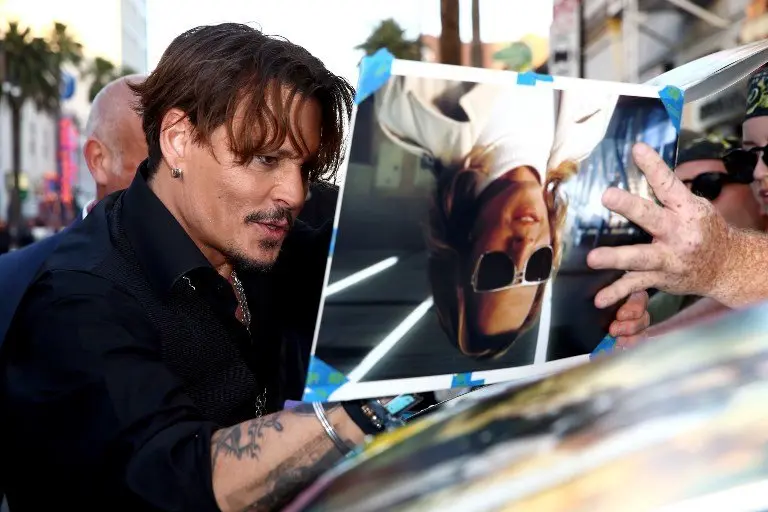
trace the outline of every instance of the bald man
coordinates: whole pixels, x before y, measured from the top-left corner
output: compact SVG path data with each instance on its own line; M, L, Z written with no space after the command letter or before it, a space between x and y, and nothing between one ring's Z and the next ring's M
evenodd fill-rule
M135 98L127 84L145 79L142 75L130 75L111 82L101 90L94 100L86 127L87 140L83 150L87 165L96 183L97 198L89 203L84 210L83 215L87 214L95 203L110 193L126 188L132 180L139 164L147 157L148 151L141 125L141 118L133 109ZM0 347L18 305L28 285L44 261L54 250L60 237L55 235L22 249L0 257L0 287L6 294L0 304Z
M86 140L83 149L86 164L96 184L97 198L85 206L84 215L89 211L97 201L114 192L127 188L133 179L138 165L147 157L148 151L142 128L140 116L133 110L136 99L128 84L144 80L145 75L129 75L112 81L99 92L93 102L85 130Z

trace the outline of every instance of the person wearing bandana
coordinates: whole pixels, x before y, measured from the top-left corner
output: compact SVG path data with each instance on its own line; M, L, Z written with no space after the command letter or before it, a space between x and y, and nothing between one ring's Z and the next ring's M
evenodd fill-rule
M742 126L743 130L743 137L742 148L728 154L725 161L731 174L754 178L753 190L764 211L768 211L768 168L765 149L768 145L768 67L765 66L751 76L748 85L747 101L745 119Z

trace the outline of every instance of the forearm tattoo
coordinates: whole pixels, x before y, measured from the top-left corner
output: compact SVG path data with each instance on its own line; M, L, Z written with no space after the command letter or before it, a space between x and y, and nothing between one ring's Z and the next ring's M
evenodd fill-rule
M244 458L258 459L261 451L261 444L264 434L268 429L280 433L285 429L280 421L280 412L275 414L254 419L249 421L216 431L212 438L212 463L214 468L219 457L226 456L233 456L240 460Z
M256 512L278 510L284 507L319 476L332 467L340 460L341 456L324 433L315 438L270 472L266 479L265 483L269 491L248 508L248 512Z
M267 491L254 503L247 510L251 512L266 510L276 510L286 505L318 477L342 458L340 454L324 431L297 450L269 472L260 484ZM282 420L288 415L305 416L316 415L311 404L301 404L289 410L258 418L227 428L221 429L215 432L212 439L212 463L215 467L220 458L234 457L238 460L259 460L266 432L271 430L274 435L280 435L287 430ZM329 413L342 406L337 403L324 404L325 411ZM274 437L269 441L275 446ZM347 444L352 444L346 439Z

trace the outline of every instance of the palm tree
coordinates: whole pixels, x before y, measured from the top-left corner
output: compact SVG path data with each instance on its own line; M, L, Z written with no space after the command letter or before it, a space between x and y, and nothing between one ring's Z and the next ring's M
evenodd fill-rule
M67 63L74 65L75 67L79 67L83 59L82 50L82 45L73 38L67 30L66 25L55 21L53 30L50 37L50 44L56 66L59 70ZM60 72L58 75L60 81Z
M421 43L419 39L411 40L406 38L404 29L393 19L391 18L382 21L365 41L354 48L366 51L366 55L371 55L380 49L385 48L391 52L395 58L409 60L421 60Z
M440 52L440 61L445 64L461 65L461 54L462 46L459 28L459 0L441 0L441 32L439 44Z
M89 101L93 102L97 94L110 82L120 77L130 75L136 72L128 67L123 67L119 69L110 61L101 57L96 57L85 71L85 75L91 78L91 84L89 88Z
M3 38L4 68L4 77L3 92L7 97L11 115L13 188L9 208L9 223L13 232L18 235L21 216L21 195L20 184L21 162L21 113L24 103L29 100L34 102L38 108L49 111L53 111L57 94L55 78L51 72L52 53L49 45L44 39L31 37L30 28L20 29L18 23L11 22Z
M474 67L483 67L483 51L480 30L480 0L472 0L472 32L471 55L471 65Z
M21 114L23 105L28 101L34 102L38 109L57 115L59 111L60 101L61 67L66 63L79 64L82 57L81 46L68 35L65 24L55 23L50 43L41 37L32 37L30 28L20 29L18 22L10 22L2 40L3 66L0 75L4 78L2 92L8 99L11 115L13 188L9 213L10 224L14 232L18 235L21 218L21 194L20 185L21 163Z

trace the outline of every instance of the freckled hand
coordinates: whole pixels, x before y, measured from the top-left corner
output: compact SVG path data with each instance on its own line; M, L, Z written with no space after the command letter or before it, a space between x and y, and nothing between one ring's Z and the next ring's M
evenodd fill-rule
M728 249L730 228L709 202L692 194L654 150L645 144L638 144L632 149L635 160L662 206L643 198L615 188L609 189L603 195L603 205L638 225L654 237L652 243L618 247L601 247L590 252L587 259L589 266L595 269L616 269L628 271L624 276L598 293L595 299L596 306L602 308L611 306L634 292L655 288L674 294L706 295L715 287L720 276L724 260L720 255Z

